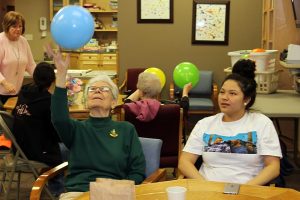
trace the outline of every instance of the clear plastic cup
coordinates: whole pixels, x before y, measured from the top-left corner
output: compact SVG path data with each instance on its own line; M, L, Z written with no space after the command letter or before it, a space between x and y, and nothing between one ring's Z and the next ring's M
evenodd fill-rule
M186 198L186 193L187 189L185 187L179 186L171 186L173 187L168 187L166 190L168 198L168 200L185 200Z

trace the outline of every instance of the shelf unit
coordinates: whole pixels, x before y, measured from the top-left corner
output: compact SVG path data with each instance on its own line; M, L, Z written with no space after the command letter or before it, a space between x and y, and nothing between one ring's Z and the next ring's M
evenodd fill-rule
M53 16L63 7L69 5L78 5L82 6L83 4L83 0L51 0L49 1L50 13L50 20L52 20Z
M117 42L117 34L118 30L117 25L117 15L118 11L116 10L112 10L109 8L105 7L101 7L101 5L99 5L101 9L106 9L104 10L100 10L90 9L89 10L94 17L96 22L97 21L100 25L101 26L99 28L95 28L94 38L97 38L99 42L99 45L103 45L105 46L109 45L113 41Z
M291 0L262 0L262 37L261 44L262 48L267 49L274 49L280 52L287 48L289 44L299 44L300 40L300 28L297 29L295 23L293 9ZM276 68L283 69L283 73L280 73L279 82L279 89L291 89L294 83L290 73L286 68L279 65L279 52L276 57Z
M275 39L274 41L275 36L275 32L274 29L275 25L275 21L274 16L275 18L274 0L263 0L263 4L262 23L262 45L261 43L262 48L267 49L274 49L275 43L274 45Z

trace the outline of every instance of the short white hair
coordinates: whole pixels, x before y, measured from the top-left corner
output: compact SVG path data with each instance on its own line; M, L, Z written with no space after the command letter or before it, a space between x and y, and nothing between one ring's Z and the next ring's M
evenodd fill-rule
M157 97L160 93L162 88L161 87L161 83L159 78L155 74L147 72L141 72L138 77L137 88L144 93L144 97L151 98L157 98Z
M101 81L106 83L111 87L113 99L115 100L119 99L118 98L119 91L117 86L116 85L108 75L102 74L98 74L98 75L90 79L87 84L85 88L84 96L86 100L88 90L88 86L89 87L96 82L100 82Z

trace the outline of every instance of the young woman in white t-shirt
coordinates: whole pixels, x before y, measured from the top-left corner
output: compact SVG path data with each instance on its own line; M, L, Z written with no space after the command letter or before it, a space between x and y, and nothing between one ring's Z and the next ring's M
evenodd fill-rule
M255 63L250 60L239 60L234 66L231 74L226 77L219 92L218 101L221 113L203 119L199 121L194 128L181 155L179 163L179 169L185 177L213 181L228 182L244 184L262 185L266 184L278 176L280 172L280 159L282 156L278 137L272 121L264 115L250 110L255 101L257 85L255 79ZM203 162L199 170L194 165L199 157L203 157Z

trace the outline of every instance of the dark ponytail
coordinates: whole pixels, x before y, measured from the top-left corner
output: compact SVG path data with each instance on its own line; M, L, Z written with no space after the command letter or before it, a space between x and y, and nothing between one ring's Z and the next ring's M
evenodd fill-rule
M55 80L55 74L54 69L50 64L45 62L42 62L38 64L35 69L33 75L34 84L38 87L40 91L43 90L47 90Z
M233 80L237 82L241 89L244 95L245 100L246 99L250 99L249 103L246 106L246 110L249 110L254 103L255 102L256 94L256 90L257 84L255 80L255 70L256 66L254 61L247 59L241 59L235 63L232 69L232 74L228 75L225 79L223 83L227 80Z

